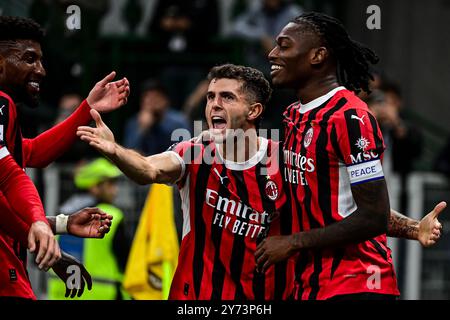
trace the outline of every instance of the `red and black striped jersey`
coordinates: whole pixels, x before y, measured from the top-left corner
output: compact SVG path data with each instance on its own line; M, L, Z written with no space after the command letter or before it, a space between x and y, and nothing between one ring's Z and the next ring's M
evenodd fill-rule
M351 185L384 178L381 163L384 147L382 135L376 120L364 102L344 87L339 87L307 104L295 103L287 108L284 114L285 139L283 148L284 158L284 175L287 193L291 203L294 229L304 231L329 225L341 220L353 213L357 207L351 191ZM336 295L364 292L369 292L398 295L395 272L392 263L391 252L386 243L386 236L382 235L367 241L348 245L335 249L311 250L300 252L296 267L297 299L327 299Z
M186 299L217 300L260 300L285 299L292 293L294 282L294 258L276 265L263 273L256 272L255 253L257 244L268 235L290 234L292 230L292 215L288 212L284 212L286 200L282 187L282 176L279 169L280 147L278 143L259 137L260 144L259 151L249 161L238 163L224 160L214 143L196 144L189 142L180 143L171 151L178 155L185 171L178 183L182 200L183 220L183 232L177 269L171 286L170 299L182 300Z
M17 234L11 232L14 227L23 223L12 209L7 199L1 191L9 186L3 186L7 181L3 179L5 181L0 181L2 185L0 192L0 259L1 263L0 274L0 296L8 296L34 299L35 297L28 279L28 275L26 271L26 247L20 244ZM15 104L9 96L0 91L0 160L2 164L1 170L4 172L11 170L11 163L16 166L23 167L22 138L17 117L17 112ZM28 230L28 226L22 225L23 229ZM8 159L10 154L14 160Z
M46 166L66 151L77 138L76 131L78 126L88 124L91 119L90 112L90 107L85 100L70 117L56 126L32 139L26 139L22 137L17 117L18 117L16 106L12 99L5 93L0 90L0 259L1 263L0 274L0 296L28 298L35 298L26 271L26 249L28 232L31 224L37 221L47 222L42 204L38 193L33 183L23 170L25 166L41 168Z

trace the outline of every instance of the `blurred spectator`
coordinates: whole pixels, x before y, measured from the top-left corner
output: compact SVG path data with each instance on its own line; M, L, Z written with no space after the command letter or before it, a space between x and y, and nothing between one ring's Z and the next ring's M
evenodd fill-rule
M180 0L159 0L155 7L150 27L150 34L155 40L160 50L170 62L161 69L161 80L166 86L175 108L181 108L184 101L200 80L205 77L211 63L207 56L211 50L212 40L218 35L219 25L219 18L217 0L194 0L190 1Z
M447 142L445 146L440 152L435 162L434 169L439 172L445 174L449 179L450 177L450 137L448 137Z
M170 103L170 99L166 90L158 80L148 80L143 84L140 99L140 106L138 114L127 121L124 134L124 146L141 151L144 155L151 155L165 151L170 145L174 143L171 139L172 132L176 129L182 128L191 130L188 121L183 113L172 109Z
M182 52L203 51L208 49L208 41L218 33L219 23L217 2L209 0L194 0L190 1L178 0L159 0L153 13L153 17L150 29L151 33L157 37L164 49L170 52Z
M406 179L408 175L414 168L415 161L419 160L422 152L423 142L423 137L420 130L405 119L402 112L403 105L400 91L396 85L387 83L383 83L380 90L376 90L371 93L366 101L369 107L377 119L379 123L387 149L384 156L384 161L383 165L386 176L389 177L391 172L398 173L401 180L401 193L400 210L406 211L407 196L406 189Z
M246 64L256 68L264 72L267 76L270 71L270 66L267 60L267 55L273 48L275 44L274 40L278 34L286 24L294 18L302 13L302 8L291 1L287 0L260 0L260 5L255 8L249 8L236 19L230 35L245 40L245 51L247 58Z
M69 215L87 206L97 207L113 216L113 222L109 233L102 240L82 238L66 235L60 236L59 241L61 249L76 257L82 261L91 274L93 281L93 290L85 292L81 299L98 300L120 300L126 297L126 293L122 289L123 274L126 264L131 243L126 234L124 215L121 210L113 205L115 199L118 193L117 179L121 174L120 170L104 158L99 158L78 168L75 174L74 181L77 188L85 192L74 195L63 204L60 209L61 213ZM56 278L50 278L48 292L50 299L64 299L65 286Z

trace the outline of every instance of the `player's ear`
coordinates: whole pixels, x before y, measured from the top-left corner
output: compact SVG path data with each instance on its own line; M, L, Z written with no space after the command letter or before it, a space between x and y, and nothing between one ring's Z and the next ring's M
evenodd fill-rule
M253 121L258 118L259 118L262 113L264 109L261 103L255 103L250 106L249 114L248 112L247 118L249 121Z
M323 63L327 58L329 54L328 49L325 47L316 47L318 48L313 48L311 51L310 59L310 63L314 65Z

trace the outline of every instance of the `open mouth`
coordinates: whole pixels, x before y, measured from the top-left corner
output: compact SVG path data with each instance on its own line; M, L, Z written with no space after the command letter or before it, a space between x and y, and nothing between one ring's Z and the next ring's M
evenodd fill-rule
M27 86L30 90L31 91L35 93L39 93L40 89L40 83L37 81L29 81L27 84Z
M271 67L271 72L272 74L276 72L281 70L282 68L282 66L276 64L272 64Z
M226 120L223 118L219 116L212 116L211 121L212 119L212 125L213 129L225 129L227 124Z

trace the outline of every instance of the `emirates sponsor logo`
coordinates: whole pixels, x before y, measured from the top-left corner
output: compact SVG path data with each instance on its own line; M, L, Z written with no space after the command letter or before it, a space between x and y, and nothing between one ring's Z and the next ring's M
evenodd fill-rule
M313 158L309 158L305 156L295 152L288 150L284 150L284 162L286 165L284 169L284 177L286 182L293 184L308 185L305 174L306 172L310 173L315 171L315 164Z
M206 189L205 200L207 205L215 209L215 214L213 220L213 224L230 231L234 234L252 238L256 238L266 230L268 225L272 220L268 213L264 211L261 213L248 206L241 201L230 199L226 197L222 197L218 192L211 189Z

